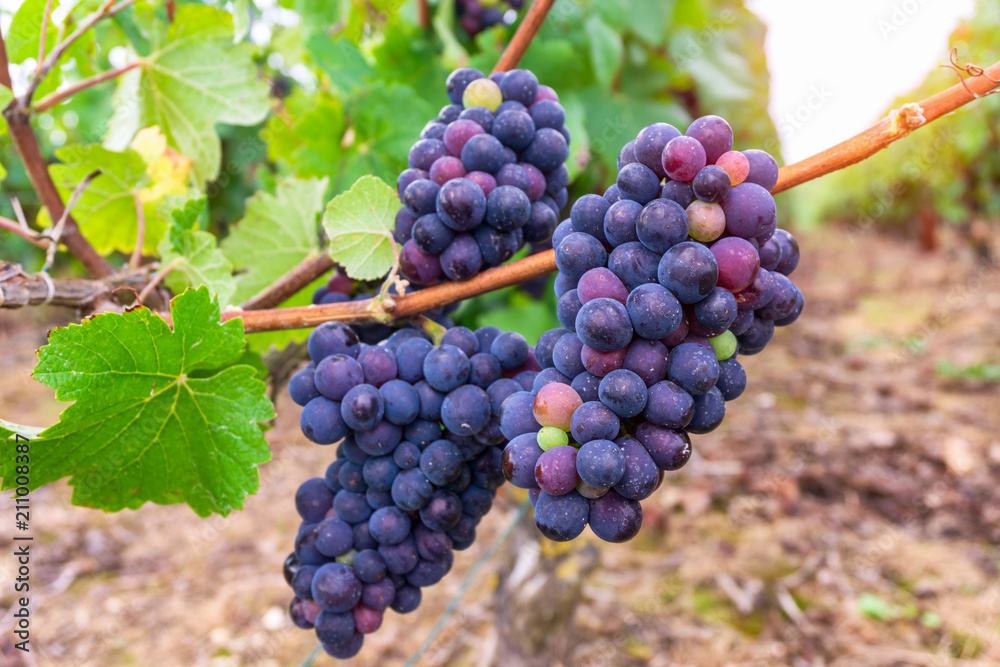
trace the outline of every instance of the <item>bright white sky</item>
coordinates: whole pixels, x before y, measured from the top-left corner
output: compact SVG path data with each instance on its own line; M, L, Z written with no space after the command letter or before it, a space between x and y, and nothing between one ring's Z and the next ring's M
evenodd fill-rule
M783 143L784 160L790 162L805 158L858 132L875 123L894 98L919 84L930 70L947 61L950 47L946 40L960 18L972 15L975 0L840 0L836 3L814 0L748 0L748 6L768 24L766 50L772 81L771 111Z

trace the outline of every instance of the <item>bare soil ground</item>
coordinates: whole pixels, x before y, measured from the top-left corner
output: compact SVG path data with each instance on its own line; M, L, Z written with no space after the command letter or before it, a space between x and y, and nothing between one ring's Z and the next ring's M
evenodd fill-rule
M809 666L998 665L1000 656L1000 385L973 372L945 375L941 363L960 368L1000 363L1000 270L980 268L956 241L934 255L923 255L906 241L829 229L800 235L805 260L794 276L806 295L808 308L795 327L780 331L763 355L744 359L751 385L716 432L695 438L696 457L644 504L646 519L641 536L625 546L592 542L599 560L595 569L564 567L566 577L582 577L583 600L570 620L547 630L562 637L566 647L550 664L609 666ZM0 530L0 663L14 665L161 665L165 666L298 665L316 645L312 634L294 628L284 614L290 595L280 571L296 531L293 492L302 479L322 473L333 451L307 443L297 429L298 407L282 396L276 428L268 433L275 459L261 468L261 491L230 517L200 520L185 506L149 506L112 515L69 505L70 491L63 482L33 493L32 654L13 651L7 631L13 594L10 530ZM400 666L417 649L459 587L465 572L506 527L522 497L507 489L481 527L478 543L457 557L455 569L441 584L425 591L423 607L406 617L391 614L351 666ZM486 562L459 609L417 665L510 665L498 643L493 593L504 557ZM51 424L60 410L47 389L29 378L35 348L44 343L44 328L0 324L0 415L26 424ZM334 663L321 655L315 665Z

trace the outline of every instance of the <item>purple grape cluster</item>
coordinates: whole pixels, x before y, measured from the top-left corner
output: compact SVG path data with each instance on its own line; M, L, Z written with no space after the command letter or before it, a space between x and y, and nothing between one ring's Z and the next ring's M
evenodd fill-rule
M469 35L473 37L484 30L497 25L506 24L513 22L507 17L506 12L511 10L518 11L523 5L525 0L456 0L456 11L462 29ZM509 6L509 10L502 9L504 4Z
M569 132L565 126L565 113L554 90L539 83L529 70L517 69L487 76L473 68L459 68L450 74L445 87L451 104L444 107L437 118L429 122L408 154L408 168L398 176L397 187L402 206L397 215L394 236L401 245L400 271L411 284L422 286L468 279L484 269L506 262L526 243L536 245L549 241L558 221L559 212L567 202Z
M799 249L792 235L777 228L776 207L770 192L779 177L776 161L762 150L732 151L733 133L727 121L715 115L695 119L684 135L666 122L647 126L620 151L618 181L603 195L581 196L554 234L558 328L542 334L535 349L541 370L531 390L513 396L502 406L500 428L509 442L503 453L504 474L516 486L529 489L539 530L552 540L573 540L589 524L597 537L615 543L633 538L642 524L641 500L653 493L665 472L679 470L691 457L690 435L711 432L723 421L727 402L743 394L747 376L736 356L758 354L773 336L774 327L793 323L802 311L803 295L787 277L799 263Z
M499 424L500 407L509 396L532 385L539 369L532 349L521 335L488 327L472 331L461 326L447 330L440 345L434 346L423 332L413 328L400 329L378 345L361 344L353 328L332 321L315 329L307 341L311 362L289 380L289 394L303 408L299 424L307 438L320 445L336 444L336 457L323 476L307 480L297 491L295 502L301 521L293 553L285 560L284 577L295 593L289 612L297 627L314 629L324 649L335 658L350 658L360 650L364 635L379 629L386 609L408 614L419 606L422 588L439 582L452 567L453 551L467 549L475 540L477 523L490 509L497 490L505 480L500 468L503 439Z

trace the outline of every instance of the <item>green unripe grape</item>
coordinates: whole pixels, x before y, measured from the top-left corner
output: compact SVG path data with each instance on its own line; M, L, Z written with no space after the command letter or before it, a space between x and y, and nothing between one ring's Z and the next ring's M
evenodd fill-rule
M540 448L544 451L560 446L568 444L568 436L566 432L556 427L551 426L541 427L537 435L537 441Z
M491 111L495 111L503 101L502 94L498 85L493 81L487 78L475 80L468 84L463 94L462 102L466 108L478 106L487 108Z
M737 346L737 338L732 332L727 330L723 334L708 339L714 348L717 360L721 361L730 358L736 352Z
M335 558L336 562L349 566L353 566L354 559L357 554L356 550L352 548L347 552Z
M696 200L688 206L686 211L689 222L689 234L694 240L706 243L713 241L719 238L725 230L726 223L724 211L719 204L703 202Z

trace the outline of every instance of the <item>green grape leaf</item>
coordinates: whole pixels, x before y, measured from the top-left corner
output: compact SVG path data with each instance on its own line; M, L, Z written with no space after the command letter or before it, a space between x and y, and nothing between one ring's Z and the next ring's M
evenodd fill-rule
M342 35L333 39L323 33L316 33L306 42L306 48L318 65L340 91L347 92L362 85L371 77L373 72L371 67L358 47Z
M352 139L344 148L344 156L335 186L335 191L340 192L349 184L366 175L373 175L386 181L394 181L399 172L406 167L406 157L415 137L419 135L425 119L434 116L433 108L409 86L393 84L389 86L379 83L356 93L348 103L348 115L351 119ZM406 109L406 114L400 114L399 109Z
M39 55L41 27L47 0L25 0L17 10L5 35L8 60L11 64L21 63L29 59L37 59ZM51 15L46 27L46 55L58 41L58 28L52 20ZM51 10L53 14L59 5L59 1L53 1Z
M81 324L52 330L48 344L40 350L34 377L54 390L58 401L76 401L62 413L58 422L32 441L31 489L70 476L74 504L112 511L137 508L147 502L162 504L188 503L200 517L242 508L246 495L259 489L256 466L271 458L261 425L275 416L255 367L239 364L245 348L242 324L236 319L221 323L219 306L205 287L176 296L171 305L173 332L163 319L142 307L119 313L104 313L87 319ZM3 490L16 485L12 459L5 457L0 463Z
M222 250L240 273L236 279L235 302L241 302L257 294L308 257L321 253L317 221L323 208L324 194L328 184L327 179L298 179L292 178L278 182L274 195L260 190L247 200L245 216L222 243Z
M137 241L138 219L135 196L150 183L146 164L139 153L130 149L120 152L111 151L98 145L67 146L55 152L62 163L51 166L50 173L65 201L85 177L96 170L101 170L101 174L90 183L72 210L72 215L92 245L102 254L114 251L131 252ZM144 250L154 253L166 227L166 222L156 214L155 206L144 202L145 225ZM46 217L40 216L40 224L50 224Z
M269 159L278 164L281 174L303 177L322 177L340 172L340 161L343 155L342 140L346 125L345 114L342 101L326 92L309 95L298 89L285 102L286 113L273 116L259 134L267 143Z
M176 294L188 287L206 286L212 294L217 295L220 305L228 305L236 288L233 276L233 267L230 261L217 246L217 241L214 235L196 228L198 216L205 207L205 198L187 202L184 208L173 211L173 222L158 247L162 267L172 267L164 281Z
M175 19L168 29L152 35L152 53L140 60L141 66L123 76L115 95L115 113L105 140L105 146L122 149L140 127L159 126L167 137L171 146L193 161L192 172L199 186L215 178L220 172L221 144L215 126L220 123L245 126L257 124L266 117L269 109L268 86L259 76L253 60L254 46L248 43L233 44L233 17L226 11L205 6L185 5L177 8Z
M323 225L330 241L329 252L332 258L341 265L350 277L359 280L373 280L383 277L394 265L394 241L392 235L396 213L399 209L399 200L394 189L378 178L370 175L361 177L348 191L330 201L323 215Z
M624 14L631 19L630 27L637 36L651 46L661 45L665 35L669 34L671 30L675 0L631 0L629 9ZM680 7L699 4L701 3L681 2Z
M597 81L605 87L609 86L620 66L624 50L622 39L618 33L603 22L599 16L594 15L587 19L585 27L590 43L590 53L593 70Z

